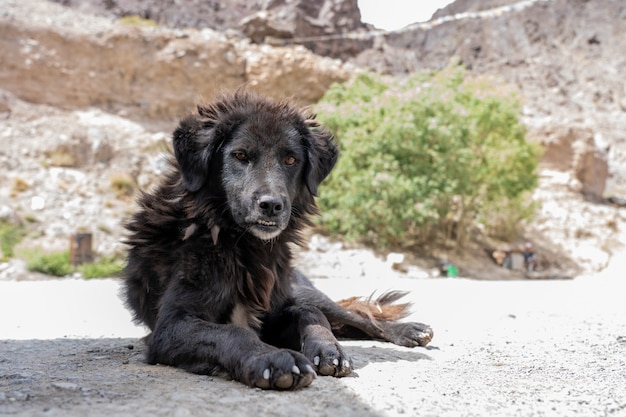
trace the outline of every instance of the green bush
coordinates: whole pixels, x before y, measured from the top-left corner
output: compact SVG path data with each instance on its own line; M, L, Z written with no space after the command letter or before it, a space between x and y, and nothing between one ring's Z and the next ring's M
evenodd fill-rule
M85 279L98 278L111 277L118 276L124 268L124 261L116 257L106 257L100 259L93 263L86 263L76 267Z
M54 253L42 253L38 251L27 254L27 266L28 270L42 273L48 275L58 276L62 277L71 274L73 271L69 261L69 251Z
M39 251L33 251L26 254L27 262L27 267L30 271L34 271L53 276L65 276L77 271L86 279L109 277L113 277L120 274L124 266L124 261L117 257L103 257L92 263L85 263L73 268L70 262L69 251L49 253L43 253Z
M470 231L479 225L489 234L498 235L514 233L519 223L533 214L533 208L527 195L536 187L539 150L525 140L525 130L519 119L521 108L519 101L503 87L468 78L462 68L451 68L438 73L418 75L403 81L391 81L369 74L361 74L349 85L333 85L316 107L320 118L336 135L341 151L339 163L325 184L319 199L322 210L321 225L333 234L368 242L381 247L418 245L436 240L461 244L467 241ZM498 216L505 209L507 217Z
M21 225L4 221L0 221L0 261L5 261L14 256L14 248L22 239L25 236L26 232L25 228Z

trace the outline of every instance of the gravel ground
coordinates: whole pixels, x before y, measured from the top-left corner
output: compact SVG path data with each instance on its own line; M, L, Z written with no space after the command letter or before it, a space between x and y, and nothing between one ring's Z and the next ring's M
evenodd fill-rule
M253 389L219 378L194 375L170 367L145 365L142 360L144 349L140 340L146 329L133 326L118 296L118 280L0 281L0 415L31 416L193 416L197 415L262 416L476 416L626 416L626 305L623 300L625 284L619 274L626 264L622 262L597 275L565 281L478 281L463 279L414 278L392 272L385 278L360 277L315 279L316 285L335 298L393 288L409 290L414 313L411 319L431 323L436 335L429 347L410 349L377 342L344 342L356 365L355 375L341 379L320 376L311 386L297 392L270 392Z

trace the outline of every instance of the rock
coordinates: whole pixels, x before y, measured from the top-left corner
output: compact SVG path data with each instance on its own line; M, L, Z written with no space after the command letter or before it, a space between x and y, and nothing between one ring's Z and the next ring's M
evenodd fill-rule
M40 211L44 209L46 205L46 201L44 197L36 195L32 197L30 205L31 210L36 211Z
M592 128L568 124L566 125L550 125L534 130L529 133L530 140L539 141L544 149L542 160L542 166L559 171L571 172L573 181L571 186L575 191L593 199L601 199L604 193L609 173L608 158L608 149L602 149L596 143Z
M596 146L594 141L577 142L576 155L573 165L575 177L582 183L582 188L581 192L586 196L598 201L603 198L609 172L606 149L600 149Z
M4 204L0 204L0 221L7 222L8 222L15 218L15 213L13 209L8 205Z
M321 98L329 87L331 80L338 81L349 78L350 71L346 69L340 61L327 58L321 58L314 55L301 46L290 48L276 48L261 44L255 51L248 50L246 57L246 64L245 75L249 86L260 92L271 96L284 91L286 96L295 95L303 105L315 101L315 97Z
M586 141L593 138L593 133L589 128L572 127L568 125L557 125L559 126L548 125L529 133L529 139L540 142L544 150L541 163L546 167L560 171L571 171L573 167L573 163L575 154L575 143L579 141Z
M2 96L0 96L0 119L5 119L10 117L11 112L11 108L8 102L4 100Z
M58 389L63 390L75 391L79 390L79 386L77 384L68 382L56 382L52 384L52 386Z
M102 128L96 127L92 127L87 130L87 137L88 141L91 145L91 151L94 162L97 162L107 164L114 157L115 151L108 138L106 132Z
M314 2L304 0L290 1L280 0L266 3L263 9L243 19L240 24L242 30L253 42L260 43L281 40L292 41L303 45L317 54L336 58L347 59L373 46L373 41L370 37L364 36L360 39L337 36L342 34L358 32L366 32L370 27L362 22L357 0L326 0Z

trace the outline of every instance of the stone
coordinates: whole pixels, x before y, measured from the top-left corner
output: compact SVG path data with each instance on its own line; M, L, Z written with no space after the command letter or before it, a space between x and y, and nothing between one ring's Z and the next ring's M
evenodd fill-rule
M539 141L543 147L542 166L559 171L570 172L572 176L571 189L593 199L602 199L609 175L608 148L603 148L598 145L592 129L584 126L578 126L574 123L569 123L565 125L549 125L533 130L529 135L530 140Z
M592 140L591 142L578 142L577 150L573 168L575 176L582 183L582 194L590 198L597 200L601 200L604 196L609 170L607 159L607 149L599 149L595 144Z

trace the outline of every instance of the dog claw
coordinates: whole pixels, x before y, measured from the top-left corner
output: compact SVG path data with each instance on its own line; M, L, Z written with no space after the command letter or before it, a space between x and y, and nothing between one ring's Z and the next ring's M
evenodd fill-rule
M297 375L301 374L301 372L299 368L295 365L292 368L292 373L297 374Z
M313 359L313 361L315 366L319 366L320 362L320 358L319 356L315 356Z
M270 369L265 369L263 373L263 379L268 380L269 380L270 376Z

